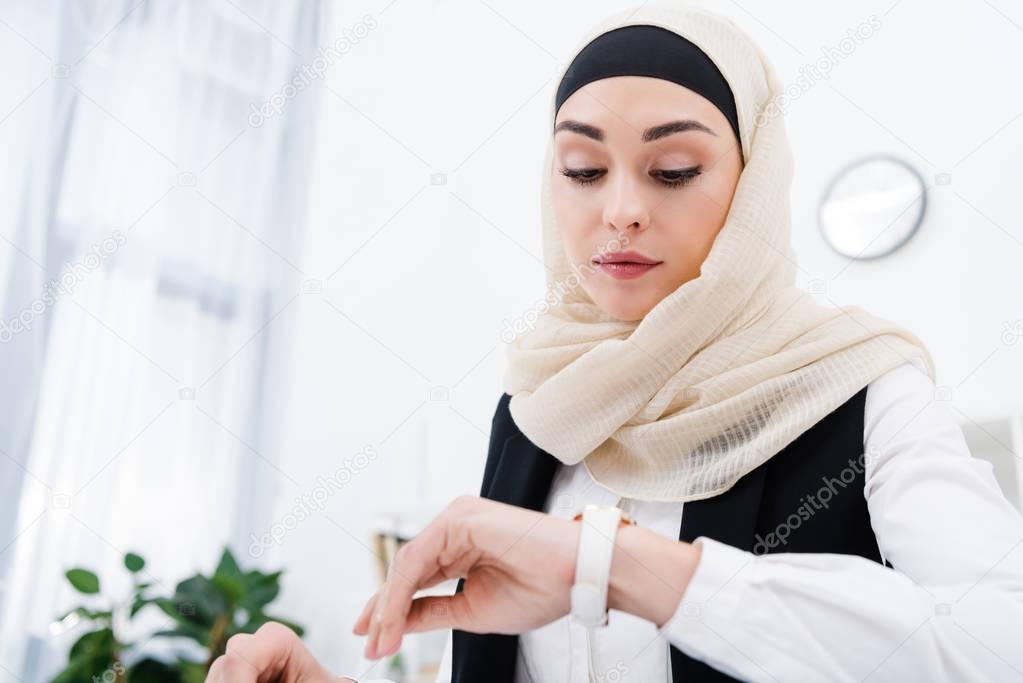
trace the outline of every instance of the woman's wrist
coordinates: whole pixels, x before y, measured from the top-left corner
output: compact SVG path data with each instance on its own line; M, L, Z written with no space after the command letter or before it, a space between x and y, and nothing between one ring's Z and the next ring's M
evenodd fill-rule
M616 538L608 591L608 607L635 615L652 622L659 628L672 617L699 562L700 548L691 544L668 539L650 530L636 526L626 526L619 529Z

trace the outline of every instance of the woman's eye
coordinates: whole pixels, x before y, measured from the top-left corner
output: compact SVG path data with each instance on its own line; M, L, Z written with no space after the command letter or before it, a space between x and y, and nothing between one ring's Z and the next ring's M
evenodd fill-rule
M654 177L663 184L670 187L681 186L689 184L697 177L701 174L701 166L682 169L674 169L655 171L651 171L650 175Z
M563 168L560 172L574 182L585 185L595 182L606 172L602 169L593 168L585 169L579 169Z
M687 185L700 175L702 170L700 166L682 169L672 169L651 171L650 175L656 179L660 184L670 187L677 187ZM560 172L572 181L581 185L586 185L594 183L606 174L606 169L594 168L585 168L581 169L563 168Z

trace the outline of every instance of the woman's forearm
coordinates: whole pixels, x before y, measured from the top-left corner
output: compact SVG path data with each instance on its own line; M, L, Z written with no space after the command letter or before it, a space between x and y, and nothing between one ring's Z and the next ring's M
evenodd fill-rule
M652 622L660 627L672 617L699 562L700 550L698 546L669 539L648 529L636 526L627 526L619 529L616 540L608 592L608 607L635 615Z

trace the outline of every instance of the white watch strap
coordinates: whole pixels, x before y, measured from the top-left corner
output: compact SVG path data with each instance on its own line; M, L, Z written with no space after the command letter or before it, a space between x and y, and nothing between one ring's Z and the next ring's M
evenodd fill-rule
M607 625L607 594L615 540L622 512L619 508L588 505L583 509L575 572L575 582L571 590L571 615L583 625L591 628Z

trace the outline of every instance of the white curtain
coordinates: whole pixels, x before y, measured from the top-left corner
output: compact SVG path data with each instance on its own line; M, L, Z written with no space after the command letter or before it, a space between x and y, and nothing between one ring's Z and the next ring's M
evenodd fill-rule
M8 181L0 228L0 367L6 383L0 414L0 669L27 683L44 680L60 669L65 650L82 631L54 629L53 616L77 603L62 574L73 565L99 572L105 593L117 596L128 584L120 559L129 549L146 557L151 580L168 594L176 581L197 570L210 571L226 542L244 557L248 531L269 514L263 502L298 484L278 466L276 419L285 400L280 379L287 371L289 322L306 277L297 264L318 88L295 88L296 73L315 59L321 10L316 0L280 3L238 0L77 0L73 3L22 1L3 8L4 57L21 57L28 65L5 90L0 139L12 146L0 180Z

